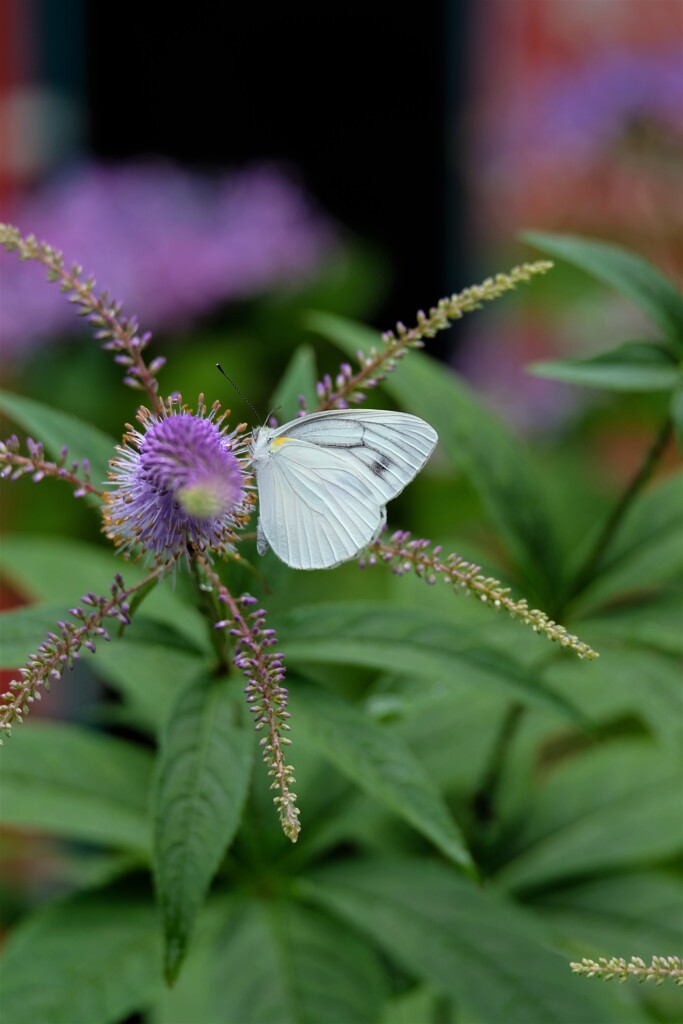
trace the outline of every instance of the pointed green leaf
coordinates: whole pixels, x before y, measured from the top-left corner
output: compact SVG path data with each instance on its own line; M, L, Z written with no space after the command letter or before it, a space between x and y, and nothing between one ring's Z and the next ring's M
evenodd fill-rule
M630 596L651 592L662 584L681 578L683 571L683 473L676 473L659 482L635 498L595 570L593 578L577 598L573 607L583 615L601 605Z
M220 946L216 977L229 979L229 983L221 986L218 1024L252 1021L295 1024L367 1024L378 1019L385 993L384 973L373 947L352 929L318 910L283 902L254 900L243 904L225 923L223 940Z
M395 734L375 722L359 708L314 686L298 686L293 699L293 712L297 730L302 730L306 738L329 760L366 792L387 806L435 844L445 855L461 866L471 867L472 860L460 830L450 813L445 802L423 766Z
M655 267L634 253L617 245L589 238L532 231L526 231L521 236L522 240L546 254L573 264L597 279L611 285L638 305L662 331L671 344L673 353L683 353L683 298L674 284Z
M582 623L582 632L599 650L604 644L617 645L626 650L644 648L676 656L683 656L683 630L681 626L681 610L683 606L683 595L678 587L670 587L652 597L646 595L640 600L608 608Z
M73 726L37 721L25 724L0 751L0 771L2 775L2 800L0 811L5 823L26 826L77 839L145 851L149 848L150 832L147 807L152 758L149 752L129 742Z
M69 460L89 460L91 468L91 478L94 485L99 487L106 481L109 461L115 454L115 440L90 424L62 411L50 407L31 399L5 391L0 391L0 411L25 430L34 439L43 443L46 451L53 459L58 457L63 447L68 446Z
M386 692L371 694L368 706L376 716L386 718L393 732L407 744L425 766L435 784L447 792L463 792L476 790L490 762L509 705L490 689L468 685L465 673L417 681L411 676L393 676ZM572 666L576 672L576 666L572 658Z
M10 1024L107 1024L127 1019L136 1011L144 1009L156 984L160 954L158 923L152 901L135 899L123 883L96 892L81 894L42 909L27 919L8 939L0 965L0 987L3 1020Z
M542 479L527 450L488 409L481 405L469 388L452 370L422 353L412 351L396 372L389 374L382 387L405 409L422 417L433 425L439 434L441 453L459 469L467 473L478 492L491 523L516 560L519 573L535 587L555 586L559 575L559 553L545 499ZM307 325L337 345L351 357L381 343L376 332L346 319L328 314L317 313L308 315Z
M9 534L4 537L0 549L0 573L11 581L18 590L30 598L56 604L61 602L61 611L57 618L65 618L65 609L78 603L79 597L89 591L108 595L115 573L121 573L127 586L143 579L146 573L144 566L126 561L105 547L61 537L18 534ZM206 626L198 610L183 600L165 580L147 596L144 604L146 615L167 622L202 648L206 646Z
M300 408L298 400L299 395L303 395L308 409L313 410L318 402L315 385L317 377L315 354L311 346L301 345L295 351L272 397L270 405L272 409L282 423L294 418Z
M156 732L164 725L181 691L197 676L203 661L196 655L175 645L162 646L158 644L129 640L125 633L123 638L109 645L100 645L92 669L124 698L130 707L136 720Z
M171 713L161 747L154 796L154 855L156 882L162 909L165 937L165 966L167 978L172 981L177 975L184 957L196 915L211 881L238 826L249 782L254 751L253 732L247 725L242 692L231 679L202 675L194 680L181 693Z
M577 986L563 957L549 950L543 931L519 910L481 889L446 866L423 859L387 859L352 862L318 871L299 882L300 892L372 937L386 954L397 961L406 971L431 983L472 1009L475 1017L487 1022L575 1024L579 1021L604 1020L588 988Z
M672 752L679 750L683 744L683 692L679 662L676 658L640 647L622 648L604 645L600 659L591 666L590 685L582 688L581 707L592 720L608 727L618 720L638 719L650 730L654 737ZM545 679L563 692L572 692L577 682L576 665L566 659L562 659L546 668Z
M525 702L541 702L576 722L582 718L571 703L549 690L534 670L517 662L512 656L487 646L484 639L449 619L438 620L431 612L363 602L348 602L341 604L319 604L314 607L302 607L277 621L278 632L290 665L294 667L315 663L350 664L430 678L450 678L456 671L473 686L488 686L508 699L512 696Z
M532 907L566 936L570 937L577 948L583 948L586 956L620 956L628 959L635 952L646 960L665 951L674 951L683 947L683 890L678 879L652 871L609 875L540 893L532 899Z
M508 862L497 875L497 880L504 888L518 890L598 870L621 868L674 855L683 849L683 823L680 813L680 766L677 754L661 750L654 743L624 740L582 753L557 767L539 791L530 795L527 813L514 835L509 839Z
M146 1019L149 1024L177 1024L186 1022L194 1024L220 1024L223 1004L223 985L217 975L219 943L226 926L234 912L235 897L220 894L209 898L198 916L192 941L182 972L172 987L163 984L155 1001L149 1008Z
M642 342L627 342L612 350L585 359L567 359L532 363L527 369L536 376L573 384L618 391L637 392L671 390L681 379L681 371L668 352L654 343Z

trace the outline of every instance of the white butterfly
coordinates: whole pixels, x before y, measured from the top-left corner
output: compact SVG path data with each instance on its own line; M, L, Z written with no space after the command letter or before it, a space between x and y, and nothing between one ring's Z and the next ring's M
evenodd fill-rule
M263 555L270 547L289 567L308 570L334 567L354 557L380 534L386 522L386 502L397 496L426 463L438 440L434 428L414 415L391 411L346 409L312 413L276 428L263 427L253 432L252 455L259 496L257 551Z

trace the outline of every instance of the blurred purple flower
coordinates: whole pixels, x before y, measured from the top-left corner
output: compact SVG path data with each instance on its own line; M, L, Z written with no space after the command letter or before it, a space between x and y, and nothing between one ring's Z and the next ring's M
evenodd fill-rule
M23 231L54 242L64 253L67 264L76 258L95 276L99 287L138 311L141 320L152 329L178 329L227 301L244 298L313 273L334 246L334 228L308 200L299 186L274 166L260 166L212 179L159 162L117 166L81 165L9 211L9 218ZM71 334L74 329L73 311L56 289L46 289L39 283L38 268L18 264L13 256L0 253L2 304L0 319L0 346L4 352L16 354L58 334Z
M683 131L683 63L677 49L667 52L647 54L621 50L593 54L583 65L555 69L539 87L532 103L526 89L510 96L505 117L496 119L495 137L486 140L492 156L502 157L511 151L535 152L555 160L584 161L619 141L630 128L642 121L659 122L678 132Z
M507 320L498 333L494 327L469 333L453 359L454 368L477 390L504 421L525 435L541 437L559 431L586 400L579 390L555 381L531 376L525 368L526 364L538 359L551 357L548 351L548 339L543 331L524 321Z

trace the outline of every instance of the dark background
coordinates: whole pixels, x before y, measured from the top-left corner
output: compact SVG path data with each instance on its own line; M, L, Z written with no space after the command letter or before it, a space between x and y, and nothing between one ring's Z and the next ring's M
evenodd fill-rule
M411 316L416 308L454 288L465 247L458 197L452 187L459 169L447 167L447 127L458 124L467 74L467 4L430 2L400 14L395 4L352 1L330 8L311 1L294 5L182 5L86 4L87 63L85 67L89 147L94 156L110 160L155 154L201 169L236 167L265 159L281 161L298 173L313 197L342 224L384 250L392 262L392 282L377 322L384 325L397 315Z

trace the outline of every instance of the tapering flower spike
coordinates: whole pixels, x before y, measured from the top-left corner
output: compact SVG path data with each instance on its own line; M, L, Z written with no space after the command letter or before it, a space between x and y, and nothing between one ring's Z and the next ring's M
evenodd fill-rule
M247 449L242 438L244 424L230 432L220 427L227 413L219 414L219 404L215 403L208 414L201 395L196 413L191 413L178 396L167 400L160 416L142 407L137 415L142 431L130 426L116 457L112 460L110 477L115 489L106 495L104 517L106 535L126 554L147 550L160 560L171 562L191 551L216 550L225 554L234 552L235 532L248 518L247 478L243 465Z

